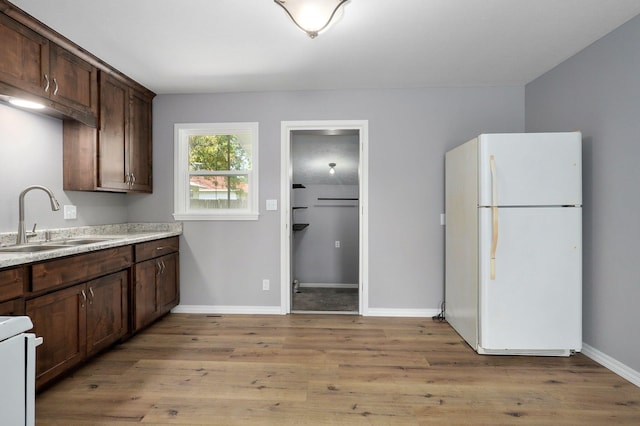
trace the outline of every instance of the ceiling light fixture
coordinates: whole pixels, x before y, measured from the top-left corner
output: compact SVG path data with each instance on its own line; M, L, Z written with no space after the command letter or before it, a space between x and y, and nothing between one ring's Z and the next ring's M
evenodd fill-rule
M349 0L274 0L275 3L282 7L294 23L312 39L318 36L318 34L329 27L333 19L338 12L342 12L341 6Z
M329 173L332 175L336 174L335 173L335 169L336 163L329 163Z

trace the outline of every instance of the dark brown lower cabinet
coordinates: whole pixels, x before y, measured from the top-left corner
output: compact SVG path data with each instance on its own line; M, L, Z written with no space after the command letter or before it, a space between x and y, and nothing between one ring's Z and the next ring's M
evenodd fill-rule
M24 315L24 291L26 274L24 267L15 267L6 269L0 271L0 316L9 316Z
M18 299L14 299L8 301L0 302L0 316L17 316L24 315L24 301L23 297Z
M134 296L135 303L134 316L134 330L138 330L148 325L169 311L179 303L179 281L178 252L170 254L148 260L135 264L136 281Z
M87 283L87 325L86 329L87 335L87 355L92 355L116 342L127 333L128 303L128 270L106 276Z
M26 302L26 314L31 317L34 324L34 333L43 338L43 343L37 348L36 363L36 387L40 387L63 372L81 362L87 357L111 345L127 333L127 313L128 271L124 270L90 281L34 298Z

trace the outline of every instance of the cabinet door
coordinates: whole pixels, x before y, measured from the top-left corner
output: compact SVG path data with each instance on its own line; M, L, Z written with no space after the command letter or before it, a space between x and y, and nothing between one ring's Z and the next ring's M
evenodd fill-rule
M159 304L156 281L156 276L159 271L159 267L156 258L135 264L135 281L134 301L135 305L134 310L134 329L138 330L154 321L160 315L159 308Z
M130 103L129 128L127 149L129 172L131 175L131 190L139 192L152 192L152 187L151 126L151 100L147 98L142 94L132 89L130 92Z
M91 355L107 347L125 335L127 331L127 305L128 283L128 271L122 271L86 283L88 300L87 315L87 354Z
M158 289L159 305L161 313L165 313L168 312L179 303L179 271L178 252L158 258L160 265L158 277Z
M44 90L44 77L49 68L49 43L47 39L34 32L5 15L0 13L0 81L16 88L38 96L47 96Z
M49 90L50 98L55 101L92 116L97 115L98 101L98 92L97 69L88 63L55 44L50 44L50 72L49 77L51 86Z
M127 176L128 172L126 165L127 129L126 125L129 113L128 90L127 86L106 74L101 72L100 77L100 119L98 158L98 186L102 189L125 191L129 189L129 185Z
M87 303L86 286L82 284L30 300L26 302L26 313L31 319L34 325L33 332L38 336L43 337L43 344L37 347L36 360L36 387L40 386L71 367L79 363L84 359L86 351L86 309Z
M19 298L17 299L11 300L3 302L0 302L0 316L17 316L24 315L24 298Z

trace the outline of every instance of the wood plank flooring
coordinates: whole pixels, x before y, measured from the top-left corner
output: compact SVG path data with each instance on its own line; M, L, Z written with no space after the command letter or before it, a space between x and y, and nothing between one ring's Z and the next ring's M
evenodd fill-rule
M243 315L201 315L171 314L147 330L92 361L38 396L36 402L36 424L41 425L109 425L139 423L153 425L485 425L640 425L640 389L581 354L568 358L481 356L472 351L448 324L413 318L384 318L332 315L253 316Z

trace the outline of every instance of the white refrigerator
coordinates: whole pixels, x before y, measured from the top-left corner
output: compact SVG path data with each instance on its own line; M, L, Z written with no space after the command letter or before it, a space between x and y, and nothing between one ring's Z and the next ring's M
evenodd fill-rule
M446 153L445 160L445 257L445 318L473 349L482 354L567 356L582 349L582 191L581 132L562 133L484 134Z

